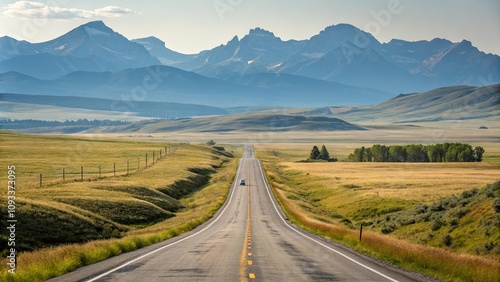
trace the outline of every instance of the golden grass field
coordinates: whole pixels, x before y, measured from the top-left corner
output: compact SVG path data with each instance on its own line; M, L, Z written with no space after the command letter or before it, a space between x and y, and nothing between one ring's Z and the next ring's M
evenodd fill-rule
M144 140L134 138L120 139L98 136L83 137L65 136L28 135L0 131L1 145L1 156L7 165L16 165L16 218L25 226L17 232L18 264L24 266L14 275L7 275L5 259L2 260L0 281L43 281L71 270L112 256L160 241L190 230L210 218L223 203L236 171L237 158L229 158L216 152L208 146L179 144L171 142ZM64 181L56 179L40 187L28 181L31 174L46 173L57 173L61 167L69 167L75 163L83 163L88 167L98 164L111 164L116 161L124 161L132 157L139 157L156 149L158 154L165 146L174 147L167 156L155 161L155 165L143 168L128 175L121 174L115 177L108 176L98 179L96 175L85 177L83 181L72 179ZM6 211L6 189L2 189L0 207ZM233 148L237 157L242 153L242 148ZM1 171L0 177L7 179L7 169ZM34 252L22 252L27 249Z
M351 189L358 198L374 197L389 198L425 202L429 202L453 194L458 194L475 187L481 188L496 181L500 180L500 163L370 163L353 163L347 162L325 163L305 163L283 162L282 165L286 166L287 170L296 170L323 178L325 186L335 189L351 186L356 188Z
M401 227L388 236L380 234L386 215L395 214L399 211L411 211L417 203L431 205L435 202L453 195L460 196L463 192L475 188L482 189L487 185L500 180L500 149L497 143L483 141L479 143L486 149L484 162L478 163L354 163L342 161L331 163L297 162L307 159L312 146L325 144L331 155L337 157L341 160L360 145L349 143L330 143L260 144L256 146L276 195L290 218L303 227L324 236L351 246L358 250L408 268L448 281L468 281L478 279L477 281L496 281L500 276L500 232L492 224L495 219L492 198L468 206L470 212L451 226L433 231L431 221ZM357 240L359 233L356 229L361 223L365 224L367 236L362 244ZM454 243L448 247L442 243L446 233L454 238ZM498 246L489 251L485 249L485 245Z
M39 135L22 135L0 132L1 147L0 158L7 164L16 166L16 170L20 177L17 178L19 190L39 187L39 175L42 174L44 184L58 183L62 182L62 170L65 169L65 178L68 182L81 179L81 167L84 166L84 180L99 178L99 166L101 166L101 177L114 176L114 164L116 164L117 175L125 175L127 171L127 160L129 164L129 172L133 173L139 169L144 169L146 162L146 154L148 154L148 166L152 164L154 150L156 160L160 155L160 149L164 153L167 146L167 153L172 151L179 144L174 143L134 140L127 140L112 138L100 135L89 136L88 138L61 136ZM0 178L6 177L7 170L0 170Z

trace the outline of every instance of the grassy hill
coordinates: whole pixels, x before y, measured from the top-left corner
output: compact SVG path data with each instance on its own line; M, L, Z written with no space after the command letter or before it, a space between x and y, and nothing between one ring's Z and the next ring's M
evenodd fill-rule
M480 87L458 86L440 88L427 92L401 95L382 103L370 106L358 107L346 107L332 108L331 110L334 116L350 121L356 122L369 121L402 122L419 122L449 120L478 119L491 119L500 116L500 84Z
M187 204L182 202L185 197L208 185L211 179L230 158L207 146L182 145L156 142L114 140L106 138L82 138L17 134L6 132L0 132L2 143L1 158L7 164L16 166L16 217L24 226L17 231L18 240L17 251L30 251L50 246L73 243L79 243L101 239L120 238L132 232L152 227L185 211ZM2 250L6 250L7 238L3 232L0 241ZM85 174L82 182L78 173L80 165L85 168ZM124 170L128 160L133 162L129 175ZM38 174L44 174L43 186L38 187ZM159 151L168 145L170 149L159 158ZM66 181L61 180L61 168L66 170ZM143 157L149 152L149 161L147 169ZM117 164L118 175L113 177L113 164ZM7 179L7 170L1 170L0 177ZM1 201L0 208L6 210L6 201ZM155 163L153 166L152 150L156 150ZM103 173L99 179L97 172L97 166ZM137 168L139 157L142 164ZM231 179L226 175L226 184ZM6 195L6 188L1 194Z
M164 132L182 131L191 132L221 132L242 131L246 132L255 131L327 131L350 130L364 130L362 128L339 119L331 117L309 116L293 115L273 113L259 113L257 114L240 114L223 116L200 118L169 120L152 120L137 122L130 125L120 126L109 128L97 128L88 132L129 132L141 132L145 133Z
M151 102L135 99L129 96L125 96L121 99L104 99L84 97L60 96L11 94L0 93L0 109L2 109L2 119L25 119L54 120L64 121L70 119L75 119L82 118L92 119L137 120L148 118L173 118L227 114L227 111L221 108L201 105L164 102ZM80 116L75 114L80 112Z

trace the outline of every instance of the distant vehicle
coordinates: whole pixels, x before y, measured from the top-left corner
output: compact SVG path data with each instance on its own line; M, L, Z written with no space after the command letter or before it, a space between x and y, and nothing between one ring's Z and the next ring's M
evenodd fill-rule
M244 178L240 179L240 183L238 184L242 185L246 185L246 180L247 179Z

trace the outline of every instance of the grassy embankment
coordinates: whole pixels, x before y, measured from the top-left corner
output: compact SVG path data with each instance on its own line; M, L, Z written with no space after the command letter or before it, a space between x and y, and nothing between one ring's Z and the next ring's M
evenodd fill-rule
M500 217L493 207L494 199L500 197L500 183L483 188L500 179L500 165L497 161L495 146L486 146L485 162L479 163L297 163L298 160L307 159L311 146L283 146L263 145L259 153L275 194L291 219L304 228L333 240L350 246L359 251L408 269L424 273L430 276L449 281L500 281ZM359 241L359 225L364 224L362 242ZM340 154L345 156L351 149L344 148ZM330 150L335 147L326 145Z
M39 188L28 179L30 174L57 174L63 166L67 168L75 164L87 167L108 166L116 162L126 163L126 160L136 160L157 149L157 157L161 148L175 145L157 142L50 136L29 135L1 132L1 157L7 165L16 165L16 218L23 227L16 230L16 248L19 253L15 275L8 275L6 261L2 258L0 281L42 281L104 259L167 239L192 229L210 218L223 203L233 179L237 163L235 158L230 158L206 146L186 145L177 145L175 151L148 167L127 175L113 177L109 175L98 180L96 175L87 177L83 181L69 180L55 180ZM6 189L1 194L0 209L6 214ZM6 249L6 234L2 232L2 251ZM0 171L0 177L7 180L7 169Z

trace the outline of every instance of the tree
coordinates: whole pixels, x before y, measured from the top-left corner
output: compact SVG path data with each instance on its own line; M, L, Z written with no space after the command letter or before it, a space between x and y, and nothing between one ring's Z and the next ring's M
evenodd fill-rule
M388 160L388 153L389 151L387 146L383 145L376 144L371 147L371 153L375 162L387 162Z
M365 147L363 145L358 152L358 160L359 162L363 162L364 160L365 151Z
M216 144L217 143L213 140L209 140L209 142L208 140L206 144L210 146L212 146Z
M469 145L463 145L460 152L458 156L458 161L463 162L474 162L476 159L474 155L474 152L471 146Z
M410 144L412 145L407 145L406 149L407 155L407 160L410 162L428 162L429 160L427 152L427 150L424 146L420 144L421 145Z
M357 160L356 156L355 158L355 153L353 153L349 154L349 155L347 159L349 162L356 162ZM355 149L355 151L356 153L356 150L359 150L357 149Z
M373 160L372 155L371 150L372 149L368 148L366 150L366 161L368 162L372 162L372 158Z
M330 159L330 155L328 151L325 146L324 144L321 148L320 155L318 157L319 159L328 161Z
M446 152L445 159L446 162L457 162L458 160L458 151L456 145L457 144L450 144Z
M389 149L389 154L388 161L391 162L405 162L407 159L406 149L402 146L396 146L398 145L394 146L390 146Z
M477 162L481 162L483 158L483 155L485 151L481 146L476 146L478 147L475 147L474 151L475 159Z
M427 148L427 152L428 158L430 162L440 162L441 160L441 149L438 143L435 145L430 145L425 148Z
M311 151L309 159L312 160L317 160L319 157L321 153L318 147L315 145Z

